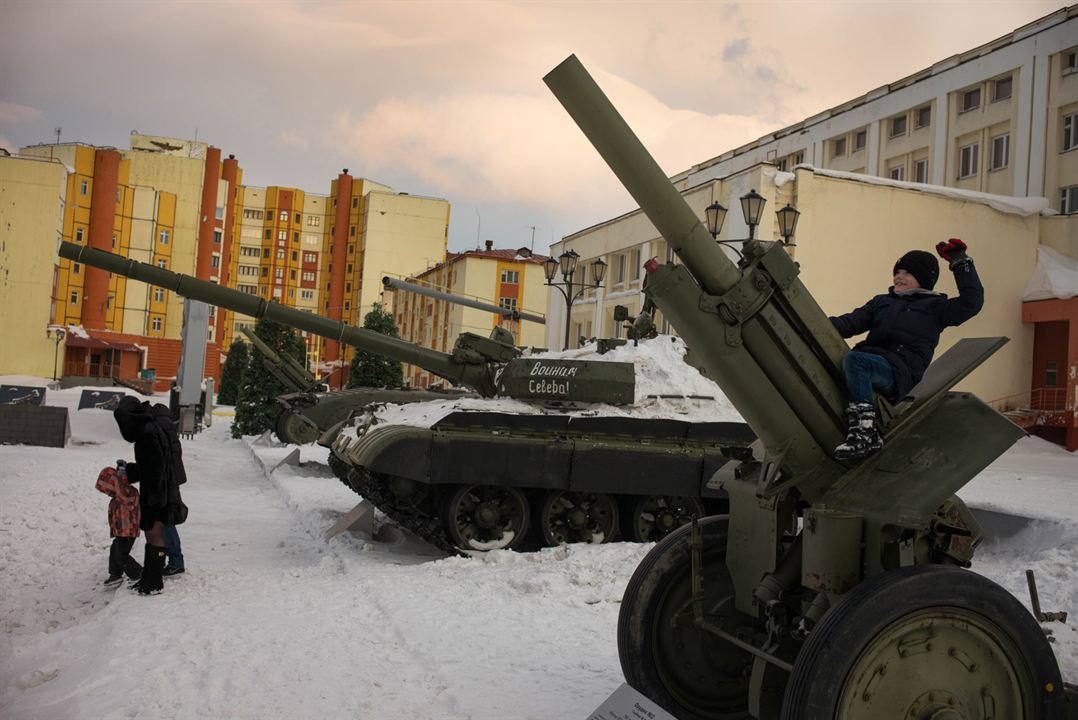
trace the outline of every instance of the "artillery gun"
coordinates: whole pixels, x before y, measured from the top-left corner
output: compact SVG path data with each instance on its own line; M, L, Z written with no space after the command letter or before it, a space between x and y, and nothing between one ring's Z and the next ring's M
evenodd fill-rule
M474 396L462 391L443 391L381 388L353 388L331 391L291 357L282 357L266 344L249 328L243 327L241 331L263 357L263 362L268 371L291 391L276 397L281 406L274 423L274 431L282 442L293 444L305 444L316 441L327 429L374 405L389 403L396 404Z
M1067 700L1058 665L1037 620L1005 589L969 570L981 528L955 493L1025 433L971 394L949 390L1006 342L1005 338L964 339L935 361L912 393L894 406L878 398L884 426L884 450L859 462L838 462L828 454L844 437L845 384L840 363L848 348L798 277L798 268L779 243L752 241L737 266L724 254L575 56L569 57L543 79L684 264L647 264L647 293L685 341L701 372L714 379L760 438L710 479L729 493L729 513L683 527L663 538L638 566L625 591L618 623L619 656L627 682L680 718L843 719L1064 718Z
M275 303L262 298L103 251L62 242L60 256L256 318L263 317L393 359L415 364L453 383L471 388L483 398L455 398L409 406L433 418L421 424L378 423L371 412L329 428L318 441L332 448L329 464L341 481L415 534L446 550L524 547L532 529L537 543L547 545L578 541L605 542L621 536L640 541L659 539L688 520L726 507L722 490L707 485L707 479L756 439L741 422L693 422L672 418L640 418L611 410L634 403L636 383L633 363L526 356L499 327L490 338L462 333L451 353L440 352ZM485 398L500 398L493 406Z

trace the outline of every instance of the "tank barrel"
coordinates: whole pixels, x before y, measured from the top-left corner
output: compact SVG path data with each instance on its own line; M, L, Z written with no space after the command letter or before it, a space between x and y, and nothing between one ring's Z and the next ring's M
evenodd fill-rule
M493 391L492 369L485 363L460 363L450 354L414 345L405 341L293 308L214 283L107 252L63 241L60 245L59 255L64 258L108 271L121 276L173 291L181 296L205 302L250 317L267 319L326 338L346 343L366 352L415 365L457 384L465 385L485 394Z
M384 276L382 281L385 288L395 290L402 290L448 302L494 313L507 318L523 320L545 325L546 320L544 316L508 309L500 306L461 296L448 293L390 277Z
M713 240L709 233L575 55L571 55L544 77L544 81L657 229L700 283L704 290L712 294L720 294L735 286L741 277L736 267Z

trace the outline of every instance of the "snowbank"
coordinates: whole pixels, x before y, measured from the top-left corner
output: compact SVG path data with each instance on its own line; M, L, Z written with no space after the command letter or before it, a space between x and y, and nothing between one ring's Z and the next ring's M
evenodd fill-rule
M1069 257L1047 246L1039 245L1038 250L1036 267L1023 296L1023 301L1032 301L1050 299L1068 299L1078 295L1078 260Z

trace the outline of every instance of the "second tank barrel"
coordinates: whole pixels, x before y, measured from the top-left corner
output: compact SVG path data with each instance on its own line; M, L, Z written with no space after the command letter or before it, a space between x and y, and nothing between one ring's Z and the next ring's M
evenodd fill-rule
M426 348L395 338L290 307L214 283L107 252L64 241L60 243L59 256L174 292L179 295L204 302L255 318L266 318L322 337L349 344L364 351L417 366L451 381L477 389L484 387L489 373L486 367L458 362L449 354Z
M478 300L449 293L424 286L385 276L382 281L384 286L389 289L402 290L453 303L491 312L509 318L524 320L545 325L546 319L542 316L506 308Z

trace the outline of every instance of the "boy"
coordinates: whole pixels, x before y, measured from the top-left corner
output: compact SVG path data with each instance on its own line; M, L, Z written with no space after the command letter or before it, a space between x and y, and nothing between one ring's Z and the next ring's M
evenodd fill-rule
M960 295L951 299L932 290L939 275L939 263L932 254L915 249L900 257L893 269L893 285L886 294L876 296L863 306L847 314L829 318L844 339L868 332L868 336L844 357L843 366L847 379L849 402L847 407L848 433L846 440L835 449L834 456L840 460L860 459L882 448L882 437L877 426L873 395L874 390L895 403L920 381L931 360L942 330L949 326L957 326L975 316L983 305L984 291L964 242L956 237L936 245L936 252L948 262Z
M130 552L139 533L139 523L140 515L138 491L128 483L123 461L118 461L117 468L108 467L103 469L97 478L96 489L112 498L108 508L110 531L113 540L110 550L108 567L109 575L103 584L112 585L121 581L125 572L130 579L137 581L141 578L142 569L138 562L131 556Z

